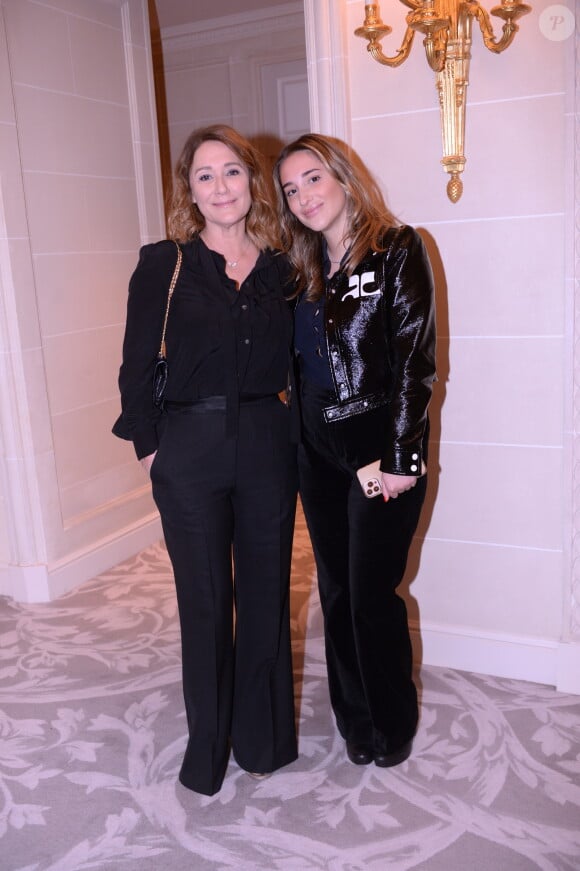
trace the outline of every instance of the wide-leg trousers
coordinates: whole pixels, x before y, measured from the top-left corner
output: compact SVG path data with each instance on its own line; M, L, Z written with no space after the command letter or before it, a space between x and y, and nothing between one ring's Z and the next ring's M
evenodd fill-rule
M289 581L297 486L295 446L290 443L289 411L276 395L241 404L237 437L226 437L225 397L218 397L166 412L159 448L151 470L153 494L161 516L165 540L174 571L181 631L183 686L189 736L179 778L186 787L209 796L221 789L231 747L238 765L251 772L270 772L294 760L297 756L289 620Z
M330 697L339 732L349 742L372 744L386 754L397 750L414 736L418 720L417 692L412 677L412 651L405 601L395 592L404 575L408 553L425 495L426 479L421 477L414 488L385 503L382 497L366 498L355 475L356 469L380 456L380 410L333 423L325 423L321 409L332 402L331 394L312 385L302 384L301 395L303 439L298 452L300 494L314 550L325 633L325 643Z

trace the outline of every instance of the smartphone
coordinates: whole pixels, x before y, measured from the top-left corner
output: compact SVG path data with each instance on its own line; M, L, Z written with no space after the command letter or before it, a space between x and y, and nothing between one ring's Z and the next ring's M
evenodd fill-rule
M380 467L380 460L377 460L357 470L357 475L364 494L368 498L373 498L382 494L382 483Z
M363 490L364 495L368 498L372 498L382 493L382 483L380 467L380 460L377 460L357 470L357 476ZM422 462L421 473L421 477L425 474L427 470L424 462Z

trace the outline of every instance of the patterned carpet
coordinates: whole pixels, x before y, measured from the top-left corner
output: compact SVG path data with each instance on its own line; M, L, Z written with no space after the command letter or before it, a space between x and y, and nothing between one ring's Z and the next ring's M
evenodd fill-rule
M175 599L166 551L159 544L49 605L23 605L0 599L0 870L5 871L80 871L85 868L121 871L258 871L404 871L504 871L578 871L580 867L580 697L561 695L549 687L424 666L418 678L422 701L421 723L412 759L392 771L348 764L328 706L321 624L312 558L303 520L299 517L293 564L293 623L301 752L297 761L264 782L254 782L231 762L222 791L211 799L189 792L175 781L186 739L180 682L179 641Z

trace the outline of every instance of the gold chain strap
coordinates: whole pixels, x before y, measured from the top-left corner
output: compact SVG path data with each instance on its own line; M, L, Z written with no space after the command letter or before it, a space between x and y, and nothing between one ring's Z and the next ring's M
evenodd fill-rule
M164 319L160 346L159 355L165 357L166 353L165 338L169 311L171 300L178 278L182 261L182 251L179 245L175 242L177 249L177 261L170 284Z

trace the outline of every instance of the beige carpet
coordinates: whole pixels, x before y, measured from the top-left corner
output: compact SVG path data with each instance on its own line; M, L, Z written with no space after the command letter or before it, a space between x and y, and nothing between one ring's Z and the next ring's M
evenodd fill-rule
M185 741L175 597L166 552L160 544L49 605L23 606L0 598L0 871L79 871L83 869L113 869L117 871L258 871L404 871L505 871L578 871L580 867L580 697L562 695L547 687L425 666L418 677L422 700L421 722L412 758L394 771L349 765L329 711L319 608L310 545L300 516L293 563L293 623L300 723L300 755L297 761L265 782L256 783L231 762L222 791L211 799L187 791L175 781Z

